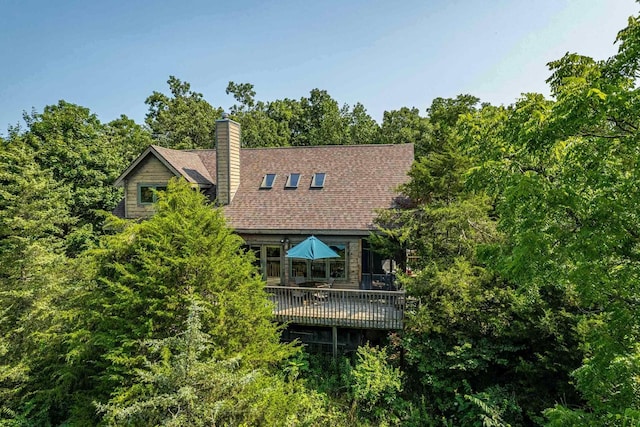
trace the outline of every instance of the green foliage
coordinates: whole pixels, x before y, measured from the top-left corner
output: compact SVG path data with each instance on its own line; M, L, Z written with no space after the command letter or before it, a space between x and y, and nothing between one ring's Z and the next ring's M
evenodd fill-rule
M502 115L507 120L495 127L484 145L467 142L472 154L483 160L472 176L475 186L490 191L495 201L500 230L507 236L500 249L487 252L487 260L497 272L508 280L518 283L531 294L541 295L558 290L573 296L582 313L579 329L584 360L573 374L575 385L586 402L574 401L546 412L552 425L618 425L631 419L623 414L640 409L638 352L639 326L637 317L640 268L638 253L638 170L638 107L640 100L635 82L638 59L636 46L638 42L637 18L631 18L627 29L620 32L620 53L605 62L570 53L550 64L552 74L549 80L556 101L545 100L541 95L527 95ZM490 129L481 111L471 121L469 128Z
M89 425L98 423L94 401L109 405L122 403L121 409L153 396L140 375L146 368L154 375L168 374L165 368L177 369L196 354L221 376L228 373L239 381L254 370L261 375L253 390L259 396L246 405L268 408L282 390L285 396L296 387L283 380L271 391L258 392L271 380L272 370L296 351L294 347L280 344L278 327L270 321L271 311L261 280L241 248L242 240L227 228L220 212L205 203L204 196L194 191L183 181L170 182L167 192L159 194L156 216L142 223L112 222L113 234L103 237L100 247L80 258L67 269L65 287L53 287L58 281L52 280L42 287L36 310L28 313L27 347L15 364L7 383L20 372L20 360L35 374L23 382L24 390L18 390L12 409L37 423ZM190 307L195 303L199 308L202 334L206 334L207 351L186 353L173 341L189 318ZM161 354L143 342L163 343L165 347L181 356L162 364ZM182 338L197 341L196 327L192 325L193 334ZM237 360L231 366L225 363L230 360ZM110 400L119 395L123 400Z
M357 349L355 365L348 375L348 382L350 386L350 391L353 401L352 408L365 418L376 422L398 424L400 419L397 414L404 409L404 402L401 397L402 385L402 373L398 368L390 365L386 349L366 346L362 346Z
M238 84L230 81L225 93L232 94L238 103L230 108L232 117L242 125L243 147L254 147L328 145L367 144L375 142L378 134L378 125L367 113L363 105L358 103L351 108L347 105L340 106L325 90L315 89L311 90L309 96L296 100L286 99L267 102L254 100L256 93L252 85L248 83Z
M242 131L242 143L244 147L262 147L285 146L290 145L292 130L290 129L291 121L301 113L299 103L288 99L267 103L254 100L256 93L253 89L253 85L248 83L237 84L231 81L227 86L226 93L231 93L240 104L232 106L230 110L232 118L240 123Z
M30 161L45 174L50 177L49 183L40 189L45 200L56 197L68 212L62 218L72 217L64 221L50 221L58 224L59 234L67 239L66 252L72 256L95 244L100 233L105 211L110 212L122 198L121 190L114 188L113 182L126 166L151 140L148 132L124 116L107 124L103 124L88 109L62 101L55 105L46 106L41 114L34 110L31 114L24 114L25 128L16 127L9 129L9 136L2 143L3 150L23 151L31 156ZM9 174L21 173L14 167ZM42 221L42 226L46 226L48 221Z
M121 193L111 185L126 164L118 155L105 136L105 128L94 114L85 108L62 101L55 105L47 106L42 113L33 113L25 118L28 128L22 138L35 152L35 158L41 168L49 172L58 184L65 187L70 194L68 204L71 215L80 219L79 225L88 224L99 224L97 211L102 210L111 211L121 198Z
M166 425L181 426L214 425L291 425L308 424L318 421L322 401L305 390L298 384L286 381L281 375L269 372L263 368L242 368L241 356L226 360L217 360L210 356L215 352L211 345L211 336L203 331L200 316L202 311L194 304L190 309L184 331L174 336L158 340L145 340L152 360L147 361L146 366L138 371L133 385L120 391L105 405L98 405L99 411L104 412L106 425Z
M123 168L127 166L147 148L153 141L148 130L139 125L125 115L121 115L118 119L113 120L106 125L105 136L109 144L116 152L117 158L122 162Z
M375 142L379 132L379 127L375 120L368 114L366 108L360 103L356 103L350 111L348 108L343 108L343 114L347 122L349 144L370 144Z
M495 195L468 187L476 181L485 184L488 190L499 184L504 175L494 174L495 168L486 172L492 179L477 178L488 152L503 156L509 144L485 147L485 135L494 137L489 141L501 142L503 136L493 136L498 131L505 129L503 109L485 105L477 109L478 98L462 95L454 99L436 99L428 111L428 125L419 144L419 155L409 174L411 179L402 189L407 198L399 209L381 214L377 221L382 233L371 240L392 255L411 248L416 259L411 267L418 274L404 280L411 295L420 301L418 308L408 316L403 345L406 352L407 392L425 396L427 404L421 419L441 419L443 423L470 425L529 424L540 420L540 411L562 398L578 401L569 385L569 373L579 365L581 354L576 350L578 343L577 325L580 319L574 293L561 287L544 287L535 293L519 286L493 264L502 261L507 237L496 221L501 213L495 209ZM531 123L531 110L518 110L520 122ZM528 140L543 140L543 136L530 134Z
M206 203L203 195L193 191L185 182L170 182L166 193L160 193L154 217L147 221L127 226L121 233L106 237L101 249L94 251L93 258L97 268L92 300L88 303L98 317L99 325L93 333L95 346L103 347L103 359L115 369L127 372L129 364L137 365L136 341L145 338L162 339L173 330L174 325L184 323L191 299L203 308L202 319L204 329L211 337L215 358L226 359L242 353L244 363L261 365L278 361L290 353L288 349L279 345L276 327L270 322L271 308L267 302L262 283L253 266L241 250L242 240L227 228L221 212ZM112 372L107 377L115 379L119 376Z
M72 275L67 269L68 265L63 253L63 230L72 223L66 204L69 194L52 179L51 173L42 170L34 160L34 151L27 145L22 143L22 135L15 131L0 151L0 408L0 424L7 420L8 425L24 423L26 419L36 418L37 409L29 410L26 397L35 390L51 386L52 377L40 369L39 360L58 357L56 353L50 354L42 350L49 341L50 332L55 326L55 318L58 314L54 309L65 295L64 277L62 271Z
M171 93L170 97L155 90L145 101L149 108L145 121L151 130L153 139L160 145L171 148L182 149L205 148L210 149L215 147L214 137L215 133L215 122L221 115L222 109L213 107L205 100L201 94L190 90L190 84L182 81L171 75L167 81Z
M64 228L70 225L72 221L66 206L70 196L66 189L59 186L48 172L42 170L39 164L34 161L35 153L29 146L20 143L20 136L13 135L10 142L0 146L0 277L10 280L18 280L28 277L31 265L27 255L35 245L60 247Z
M383 114L383 120L381 125L378 139L378 143L392 144L407 143L412 143L416 148L416 156L423 155L418 150L425 142L428 139L431 128L430 122L427 118L421 117L417 108L402 107L400 110L386 111Z
M486 427L507 427L514 424L506 423L504 418L520 421L519 413L520 408L513 395L505 391L499 387L492 387L481 393L474 395L464 395L464 401L458 399L459 407L459 421L461 425L476 425Z
M326 401L324 420L329 421L331 425L349 426L354 425L421 425L430 417L420 411L421 407L405 399L403 392L403 373L393 362L397 358L391 357L388 348L379 348L366 345L359 348L355 354L334 358L326 353L304 355L300 376L307 388L313 390Z

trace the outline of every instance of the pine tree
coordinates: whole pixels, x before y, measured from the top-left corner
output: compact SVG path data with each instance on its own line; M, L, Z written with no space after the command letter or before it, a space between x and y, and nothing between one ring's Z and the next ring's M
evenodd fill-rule
M71 223L66 204L68 194L57 186L51 175L41 169L34 160L34 153L22 140L16 132L11 132L7 141L1 141L0 154L0 417L18 418L22 416L22 401L27 385L38 373L33 371L34 356L38 356L38 334L49 326L53 308L50 304L63 292L61 271L66 261L63 253L62 228Z
M279 328L271 321L272 309L264 290L264 285L242 248L243 240L227 227L221 211L206 203L204 196L190 187L186 182L174 180L168 184L167 192L159 192L155 216L143 222L117 223L121 231L105 237L100 248L93 251L85 262L94 267L86 287L85 301L81 301L86 312L82 325L87 335L78 334L83 340L89 335L88 342L78 341L76 351L87 355L92 364L93 373L85 373L96 380L92 386L93 400L106 403L110 395L131 386L136 381L138 369L146 367L153 359L142 342L148 340L164 340L178 335L189 316L189 309L194 302L200 308L201 328L208 338L212 350L206 354L216 360L238 359L238 369L262 369L276 365L295 352L294 346L279 344Z

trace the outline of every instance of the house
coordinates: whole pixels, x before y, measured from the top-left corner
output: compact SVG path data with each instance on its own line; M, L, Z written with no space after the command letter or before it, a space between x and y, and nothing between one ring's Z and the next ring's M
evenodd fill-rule
M299 340L309 345L331 346L335 356L339 348L350 349L387 331L403 329L405 292L370 289L374 276L383 272L383 260L369 246L367 237L375 230L373 223L378 210L393 207L399 185L406 182L414 157L413 144L292 147L250 149L241 148L241 129L238 123L224 117L216 122L216 148L201 150L176 150L155 146L148 147L115 181L115 185L124 187L124 198L115 213L126 218L144 218L153 214L154 191L163 189L171 177L182 177L221 206L228 222L245 241L248 249L254 252L268 292L274 304L274 319L289 325L283 333L284 340ZM286 251L310 235L314 235L330 246L340 257L315 261L287 258ZM302 288L297 286L300 279L331 283L331 288Z
M302 276L319 281L331 280L336 289L362 289L372 273L382 273L381 259L369 249L367 238L374 228L373 223L377 210L392 207L398 186L408 180L407 174L414 159L413 144L291 147L241 149L240 125L225 117L216 122L217 148L201 150L176 150L155 146L148 147L116 180L115 185L124 187L124 200L119 214L127 218L147 217L153 213L154 189L162 189L171 177L180 176L221 204L228 222L245 241L249 249L255 252L264 278L268 285L287 285L295 282L295 277ZM286 250L314 234L337 252L341 258L313 261L285 258Z

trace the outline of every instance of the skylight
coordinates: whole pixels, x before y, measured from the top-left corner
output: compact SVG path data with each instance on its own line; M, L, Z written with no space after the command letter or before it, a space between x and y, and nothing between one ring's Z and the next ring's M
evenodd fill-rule
M324 186L325 179L326 173L314 173L311 184L312 189L313 188L323 188Z
M270 189L272 188L275 181L276 175L277 174L267 173L269 174L265 174L260 187L262 189Z
M285 186L285 188L297 188L299 183L300 177L300 173L291 173L289 176Z

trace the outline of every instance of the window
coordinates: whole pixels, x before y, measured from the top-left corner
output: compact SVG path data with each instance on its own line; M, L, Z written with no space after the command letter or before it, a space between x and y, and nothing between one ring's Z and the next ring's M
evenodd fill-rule
M311 187L314 188L323 188L324 186L325 178L326 174L324 173L314 173L312 180Z
M157 192L162 191L166 191L166 184L138 184L138 204L151 204L157 201Z
M276 174L269 173L264 176L262 183L260 187L262 189L270 189L272 188L275 181L276 175Z
M254 244L252 245L243 245L244 252L252 252L254 255L253 265L267 283L272 285L276 285L280 283L281 269L281 247L274 245Z
M297 188L300 178L300 173L293 173L289 175L285 188Z
M331 278L339 279L347 279L346 268L347 264L346 255L346 244L329 244L330 248L334 250L341 258L320 259L315 261L300 259L290 259L291 277L304 277L313 280L327 280Z
M267 281L269 281L269 278L276 278L279 283L280 275L280 260L281 250L280 246L266 246L266 273Z
M341 258L336 258L328 259L329 263L329 274L331 278L346 279L346 245L342 244L329 245Z
M307 272L307 263L308 261L300 259L291 259L291 277L308 277Z

